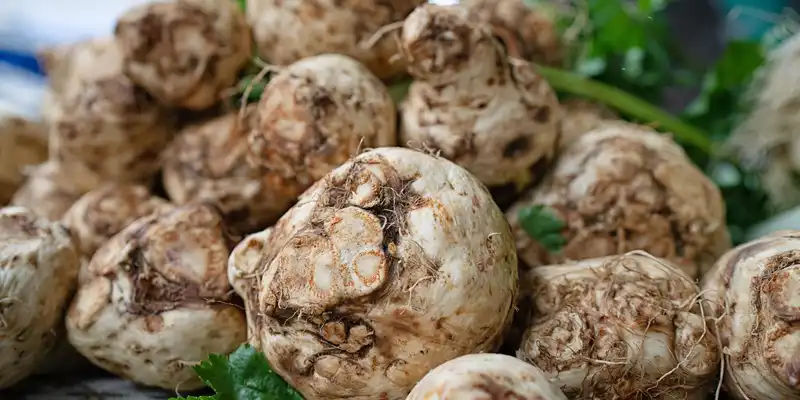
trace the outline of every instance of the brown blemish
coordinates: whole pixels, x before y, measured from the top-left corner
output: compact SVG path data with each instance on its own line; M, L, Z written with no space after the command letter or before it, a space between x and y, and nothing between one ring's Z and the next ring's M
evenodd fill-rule
M548 123L550 119L551 114L551 110L549 106L543 106L538 108L538 109L534 111L534 120L539 123L544 124Z
M478 375L478 381L473 386L474 388L483 392L488 395L491 400L528 400L510 388L507 388L500 384L492 377L486 374L482 373Z
M529 151L531 146L529 138L525 136L520 136L507 144L504 148L503 153L503 157L508 158L514 158Z
M154 214L138 222L139 226L131 227L117 236L126 246L125 258L118 266L129 275L132 282L132 299L127 305L127 312L139 316L154 315L190 304L207 307L208 301L215 299L229 301L229 287L225 286L228 280L216 275L221 262L219 253L209 254L209 271L216 274L212 276L202 276L200 280L182 277L179 269L188 267L178 263L177 254L182 249L172 247L170 243L180 243L177 231L189 227L199 231L196 238L204 243L213 243L214 239L224 243L223 227L218 214L210 207L200 204L192 204L158 214ZM162 257L167 265L155 266L147 257ZM159 268L168 268L169 276L162 272Z
M145 326L148 332L153 333L157 333L163 330L164 324L163 318L159 315L149 315L145 317Z

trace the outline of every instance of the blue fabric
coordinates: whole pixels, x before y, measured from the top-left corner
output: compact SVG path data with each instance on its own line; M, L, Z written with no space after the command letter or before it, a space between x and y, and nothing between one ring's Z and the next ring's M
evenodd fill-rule
M765 16L768 15L779 15L789 4L787 0L721 0L722 12L727 15L738 7L743 9L736 19L727 21L729 34L734 37L757 40L763 37L768 31L774 27L775 21ZM759 15L751 11L765 14Z
M18 68L19 68L44 76L45 74L34 55L13 51L0 49L0 62L6 63Z

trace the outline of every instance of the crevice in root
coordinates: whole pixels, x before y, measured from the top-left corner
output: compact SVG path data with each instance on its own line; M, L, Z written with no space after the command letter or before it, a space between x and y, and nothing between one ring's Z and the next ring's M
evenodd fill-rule
M292 334L300 333L309 335L324 346L323 350L306 356L302 355L296 349L294 355L290 357L281 357L282 367L287 370L307 377L314 374L317 360L326 356L335 356L341 358L353 360L366 358L376 344L374 327L366 320L359 318L354 314L335 310L326 311L319 315L304 315L301 310L284 308L275 310L269 317L274 323L268 326L270 333L276 335L286 334L282 328L291 329ZM326 324L338 324L342 324L340 343L336 343L330 339L325 337L324 331ZM354 328L365 327L365 335L360 338L353 338ZM298 359L303 359L303 367L299 369L294 361Z
M0 298L0 331L4 331L10 328L8 321L5 316L6 311L12 307L15 302L19 302L21 300L17 298L7 297L3 297L5 298Z
M144 255L144 251L140 245L131 250L127 259L123 262L122 266L130 275L132 283L132 297L130 302L127 306L127 312L134 315L141 316L152 315L176 309L189 302L201 301L198 287L192 283L175 281L169 279L148 263Z

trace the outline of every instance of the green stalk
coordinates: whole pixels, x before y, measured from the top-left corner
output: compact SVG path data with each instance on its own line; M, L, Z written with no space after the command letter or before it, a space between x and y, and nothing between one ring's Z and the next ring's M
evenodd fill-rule
M654 123L660 129L672 133L678 140L694 146L708 154L713 151L713 145L707 134L702 130L691 125L647 102L619 89L594 80L589 79L568 71L537 65L537 71L554 89L592 99L610 106L627 115L645 123Z

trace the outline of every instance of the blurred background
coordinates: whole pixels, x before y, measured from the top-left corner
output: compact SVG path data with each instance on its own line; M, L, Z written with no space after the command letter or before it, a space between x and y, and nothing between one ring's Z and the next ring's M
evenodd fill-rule
M112 30L115 17L131 6L147 2L143 0L28 0L14 1L0 1L0 112L8 112L34 118L39 115L39 106L45 83L43 75L39 69L34 57L36 50L43 47L70 42L107 33Z
M66 43L108 33L112 30L114 18L124 10L147 0L30 0L12 1L0 1L0 111L23 115L30 118L37 118L45 79L34 58L36 50L42 47ZM674 37L684 44L689 55L705 64L713 62L723 49L725 39L731 37L757 38L772 27L777 21L777 15L789 9L797 10L800 6L800 0L672 0L667 10ZM680 110L693 95L690 89L669 91L664 100L664 106L670 110Z

